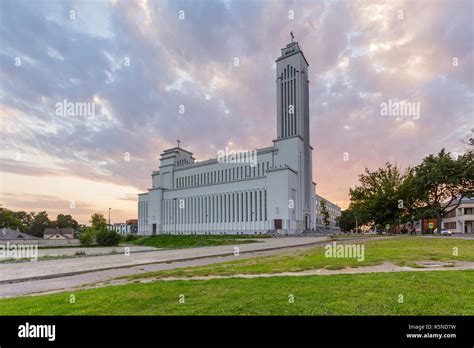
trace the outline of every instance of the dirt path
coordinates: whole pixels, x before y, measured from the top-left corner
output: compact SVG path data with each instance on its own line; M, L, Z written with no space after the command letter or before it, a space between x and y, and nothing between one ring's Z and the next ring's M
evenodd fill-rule
M266 273L260 274L242 274L223 276L204 276L182 277L173 277L159 278L143 279L142 282L156 281L161 280L165 281L188 280L204 280L217 279L240 278L258 278L273 277L296 276L334 275L341 274L352 274L375 273L404 272L411 271L409 272L438 271L461 270L474 270L474 262L469 262L459 261L454 264L447 266L430 265L430 266L422 268L417 268L405 266L399 266L389 262L378 265L353 268L347 268L339 270L319 269L309 270L297 272Z

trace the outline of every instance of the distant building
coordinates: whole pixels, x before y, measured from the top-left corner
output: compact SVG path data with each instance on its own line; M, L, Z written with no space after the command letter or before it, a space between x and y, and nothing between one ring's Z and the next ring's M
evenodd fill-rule
M337 225L337 218L341 216L341 208L328 200L317 194L316 195L316 228L327 228L337 230L341 230ZM327 227L324 223L324 218L322 214L322 208L321 202L324 200L326 203L326 208L329 214L329 224Z
M128 220L124 223L119 223L109 224L108 227L109 230L112 230L122 235L137 234L138 228L138 220L136 219L131 219L129 220Z
M458 207L453 210L445 217L443 219L442 228L451 230L454 233L474 233L474 197L464 197L461 201ZM450 206L454 207L458 203L458 199L457 201L453 202Z
M18 231L20 230L15 230L8 228L2 228L0 234L0 240L36 240L40 239L40 238Z
M44 232L43 238L46 239L74 239L74 229L72 228L46 228Z

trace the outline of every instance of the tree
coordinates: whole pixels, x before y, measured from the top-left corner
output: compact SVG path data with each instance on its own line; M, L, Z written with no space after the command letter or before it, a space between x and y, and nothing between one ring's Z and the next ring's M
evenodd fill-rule
M337 223L341 230L344 231L350 231L355 229L356 227L356 216L354 210L349 207L348 209L342 211L340 216L337 219Z
M93 244L95 240L96 236L96 231L94 228L90 227L88 227L79 237L79 239L82 245L89 246Z
M461 141L465 144L469 145L470 146L474 146L474 128L473 128L469 131L471 131L471 134L466 135Z
M31 223L29 231L31 235L38 237L43 237L44 230L49 227L51 226L51 222L48 217L48 215L46 211L42 211L35 215Z
M107 227L107 221L103 215L104 214L96 213L92 215L91 218L90 222L91 222L93 228L97 230L104 229L108 228Z
M330 223L329 218L329 213L327 209L327 205L325 200L323 199L322 198L320 205L321 203L321 214L323 217L323 223L326 227L326 228L328 227Z
M80 233L79 239L83 245L90 245L95 242L100 245L105 246L109 246L118 245L122 237L114 231L109 231L107 228L107 224L106 220L102 214L96 213L91 216L91 221L92 227L87 228L84 232Z
M417 199L416 206L423 211L425 216L436 216L438 229L440 230L443 217L458 207L463 197L474 195L474 167L473 152L470 151L463 155L458 156L454 156L442 149L437 156L432 154L424 158L421 164L415 167L415 175L413 179L413 186Z
M411 168L407 169L406 173L401 173L397 167L387 162L384 168L380 168L375 171L371 171L366 168L365 173L359 176L360 185L350 189L351 206L354 213L359 219L360 224L377 225L383 225L396 222L402 215L405 207L402 186L406 177L411 174Z
M12 212L13 216L21 222L25 229L24 232L27 232L29 228L34 217L34 213L32 212L28 213L24 211L18 211L16 212Z
M18 214L15 212L13 212L8 209L4 208L0 208L0 227L3 227L13 229L17 229L23 232L27 232L28 230L28 226L24 224L24 223L21 218L23 214Z
M56 224L58 228L73 228L74 230L78 230L79 226L79 223L75 220L73 219L71 215L68 215L58 214L56 220Z

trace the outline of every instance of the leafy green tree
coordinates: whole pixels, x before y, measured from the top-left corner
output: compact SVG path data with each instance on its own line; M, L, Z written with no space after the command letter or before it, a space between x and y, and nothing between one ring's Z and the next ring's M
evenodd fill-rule
M326 227L326 228L328 227L330 223L329 218L329 213L327 209L327 204L325 200L323 198L321 201L321 214L323 218L323 223Z
M79 223L74 219L73 219L71 215L68 215L58 214L56 220L56 224L58 228L73 228L74 230L78 230L79 226Z
M424 158L421 164L415 167L415 174L412 185L418 209L427 217L432 216L436 216L438 229L440 229L443 217L458 207L463 197L474 195L474 165L473 152L470 151L463 155L454 156L443 149L436 155L432 154Z
M372 172L366 168L365 173L359 176L359 185L350 189L351 206L356 216L361 217L360 224L377 225L384 225L387 223L393 223L399 219L403 213L404 201L401 189L405 178L411 171L409 168L406 173L402 173L397 167L387 162L384 168L380 168Z
M91 245L95 242L96 237L96 233L97 234L95 229L91 227L88 227L79 237L79 239L82 245L86 246L90 246Z
M24 224L23 220L21 219L22 215L5 208L0 208L0 227L3 227L13 229L17 229L21 231L22 232L27 232L28 230L28 226Z
M13 216L20 221L23 226L24 226L24 232L26 232L30 226L35 214L32 212L28 213L24 211L15 211L17 212L12 212Z
M355 230L356 226L356 216L354 210L350 208L347 209L342 211L340 216L337 219L337 223L341 230L344 231L350 231Z
M31 223L29 231L31 235L38 237L43 237L44 230L47 228L52 226L52 224L48 217L48 215L46 211L42 211L35 215Z
M97 230L104 229L108 228L107 227L107 221L103 215L104 214L96 213L92 215L91 218L90 222L91 222L93 228Z
M90 221L92 226L87 228L85 231L81 231L79 237L81 244L86 245L90 245L96 242L100 245L104 246L108 246L117 245L121 239L120 235L113 231L109 231L107 228L107 222L105 218L102 214L96 213L91 216Z

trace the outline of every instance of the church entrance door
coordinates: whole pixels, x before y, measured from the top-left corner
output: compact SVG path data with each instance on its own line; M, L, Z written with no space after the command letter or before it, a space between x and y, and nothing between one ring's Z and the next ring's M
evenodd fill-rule
M277 230L281 230L282 228L282 219L275 219L274 222L274 228Z

